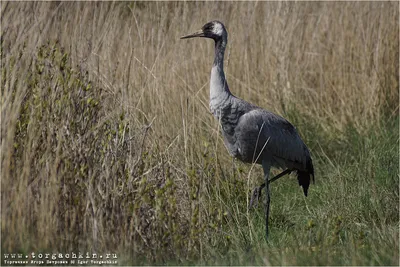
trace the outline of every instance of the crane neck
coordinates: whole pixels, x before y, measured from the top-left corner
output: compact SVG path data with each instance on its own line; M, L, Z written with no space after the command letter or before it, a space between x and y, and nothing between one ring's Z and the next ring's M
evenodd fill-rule
M223 64L225 51L227 43L227 40L222 38L218 40L215 40L215 51L214 66L218 66L223 72Z
M227 42L227 37L215 41L215 56L213 66L211 71L210 88L210 106L218 105L227 100L231 95L225 76L223 68L224 55Z

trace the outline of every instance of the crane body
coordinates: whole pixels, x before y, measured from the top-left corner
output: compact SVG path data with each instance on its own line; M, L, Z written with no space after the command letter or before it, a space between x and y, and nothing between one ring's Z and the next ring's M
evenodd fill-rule
M286 169L283 173L277 176L278 178L293 171L297 172L298 183L303 189L305 196L307 196L309 186L311 178L314 179L314 171L312 161L309 150L292 124L282 117L243 100L233 95L230 90L224 74L223 66L224 54L227 43L227 32L224 25L218 21L211 21L203 26L201 30L189 35L180 38L183 39L197 37L204 37L213 39L215 42L215 55L210 80L210 109L214 116L220 123L225 145L230 155L246 163L254 163L261 164L263 168L265 183L259 187L259 191L264 186L266 191L265 209L266 217L266 236L268 239L268 226L270 201L269 184L271 180L275 180L275 178L269 179L270 171L271 167Z

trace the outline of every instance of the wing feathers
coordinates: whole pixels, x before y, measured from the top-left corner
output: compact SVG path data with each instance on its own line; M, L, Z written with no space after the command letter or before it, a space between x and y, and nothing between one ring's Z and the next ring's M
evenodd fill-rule
M314 174L311 157L308 149L300 137L297 131L293 125L285 119L275 114L262 109L256 108L247 112L239 119L238 124L235 130L237 145L241 152L241 160L248 162L254 162L254 149L256 146L256 156L262 153L260 160L265 157L269 157L273 166L291 169L298 170L299 183L303 188L306 195L310 180L310 176ZM267 140L269 141L262 151L262 149Z

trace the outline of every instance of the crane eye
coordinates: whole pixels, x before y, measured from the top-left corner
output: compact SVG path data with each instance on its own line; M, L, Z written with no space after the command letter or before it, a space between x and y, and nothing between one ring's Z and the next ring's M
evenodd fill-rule
M213 29L213 24L209 23L208 22L205 26L204 24L203 31L212 31Z

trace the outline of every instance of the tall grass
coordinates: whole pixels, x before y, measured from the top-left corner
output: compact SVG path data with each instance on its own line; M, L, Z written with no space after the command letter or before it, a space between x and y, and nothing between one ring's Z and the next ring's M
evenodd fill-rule
M394 2L53 2L2 2L1 8L1 246L4 253L83 251L118 253L120 264L162 264L389 265L399 265L399 126L398 122L399 94L399 4ZM283 178L272 184L271 237L269 244L264 241L263 209L247 210L248 194L262 179L261 168L243 164L230 158L223 145L218 126L208 110L208 82L214 47L210 40L179 40L180 36L191 32L213 18L223 21L230 33L225 67L228 81L234 94L288 118L298 129L311 150L316 172L316 182L305 199L292 176Z

